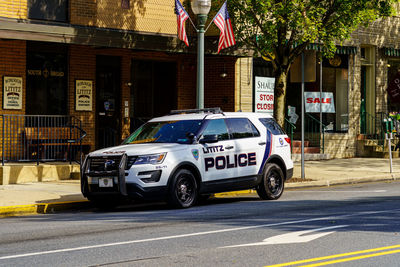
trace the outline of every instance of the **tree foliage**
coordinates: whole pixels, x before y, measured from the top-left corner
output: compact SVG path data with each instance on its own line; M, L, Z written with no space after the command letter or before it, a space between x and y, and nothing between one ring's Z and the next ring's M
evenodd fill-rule
M329 57L333 55L336 49L336 45L349 38L351 33L360 26L364 26L380 17L391 16L394 11L393 4L399 0L228 0L229 12L234 25L237 44L253 51L256 55L269 59L272 63L277 80L275 90L275 115L282 126L284 119L284 114L276 114L284 112L284 101L278 99L286 96L287 75L293 61L299 56L310 43L316 43L322 45L324 55Z

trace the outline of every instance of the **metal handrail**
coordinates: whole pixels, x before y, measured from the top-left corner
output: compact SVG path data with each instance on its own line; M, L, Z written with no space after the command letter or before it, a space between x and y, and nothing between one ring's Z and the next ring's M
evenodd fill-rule
M319 138L317 138L319 145L321 152L322 150L322 154L324 153L325 141L325 133L327 126L317 119L308 113L304 113L306 114L306 118L311 120L307 120L306 126L306 130L305 132L307 136L306 137L310 142L315 140L315 136L317 133ZM322 125L322 133L320 132L320 128ZM322 136L322 142L321 139L321 134Z
M291 150L292 152L293 140L294 131L296 128L297 127L286 118L285 119L285 132L287 133L291 140Z
M86 137L87 133L82 128L82 121L73 116L63 115L27 115L3 114L0 115L2 131L1 132L2 137L1 148L2 166L6 162L21 162L32 161L37 163L51 161L74 161L79 162L82 157L82 140ZM79 152L80 157L76 156Z

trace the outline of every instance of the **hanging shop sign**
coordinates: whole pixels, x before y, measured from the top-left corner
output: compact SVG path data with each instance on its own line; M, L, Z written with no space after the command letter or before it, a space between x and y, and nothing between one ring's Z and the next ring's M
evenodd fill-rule
M304 92L305 104L305 108L306 112L311 113L319 113L320 111L320 104L323 113L335 113L335 109L333 93L331 92L323 92L320 99L320 92Z
M75 83L76 99L75 103L75 107L76 111L92 111L93 93L93 82L90 80L76 80Z
M274 96L275 78L265 77L260 77L256 76L255 79L255 104L254 102L255 107L254 108L255 112L260 113L265 113L269 114L273 117L274 109Z
M22 109L23 87L23 79L22 77L18 77L4 76L3 79L3 109L7 109L20 110Z

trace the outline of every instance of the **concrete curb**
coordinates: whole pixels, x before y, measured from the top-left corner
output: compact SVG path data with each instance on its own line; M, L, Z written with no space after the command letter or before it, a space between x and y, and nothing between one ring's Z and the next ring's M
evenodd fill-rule
M22 205L12 206L0 207L0 217L4 217L23 216L39 214L45 214L54 213L58 211L78 209L80 208L89 207L90 205L89 201L72 201L68 202L64 202L46 203L41 203L29 205Z

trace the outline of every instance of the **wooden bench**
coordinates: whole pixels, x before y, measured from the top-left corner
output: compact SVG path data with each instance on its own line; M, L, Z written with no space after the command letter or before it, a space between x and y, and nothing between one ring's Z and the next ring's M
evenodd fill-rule
M50 159L61 159L68 160L71 155L81 146L86 148L91 146L90 144L85 142L80 142L81 132L76 127L25 127L24 130L25 145L27 146L28 154L31 158Z

